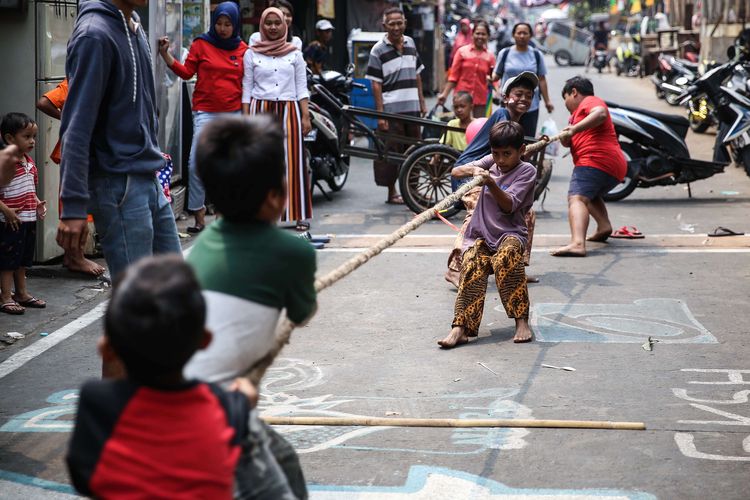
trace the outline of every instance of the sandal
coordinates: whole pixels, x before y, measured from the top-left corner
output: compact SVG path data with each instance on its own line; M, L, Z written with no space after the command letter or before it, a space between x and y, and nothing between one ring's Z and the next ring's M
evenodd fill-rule
M13 296L13 300L20 306L27 308L35 308L39 309L46 308L46 302L40 299L38 299L32 296L28 299L23 301L16 299L16 296Z
M737 232L725 227L720 226L715 228L711 233L707 233L709 237L714 237L735 236L740 236L745 234L742 232Z
M622 226L622 227L613 232L610 236L611 238L630 239L642 239L646 237L634 226Z
M12 315L21 315L25 313L25 309L19 304L13 301L0 305L0 312Z
M404 201L401 195L395 195L388 198L385 203L388 204L399 205L403 205Z
M187 228L187 232L191 234L196 234L201 232L205 227L204 225L200 224L196 224L195 226L191 226Z
M310 223L305 221L297 221L296 223L295 230L300 232L304 232L309 230L310 228Z

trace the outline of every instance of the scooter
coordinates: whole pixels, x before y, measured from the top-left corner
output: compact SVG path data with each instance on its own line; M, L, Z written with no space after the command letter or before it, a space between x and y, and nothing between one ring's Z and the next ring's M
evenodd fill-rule
M667 103L671 105L679 105L679 97L687 86L697 78L699 65L683 59L679 59L669 55L659 54L657 69L652 76L651 79L655 86L657 97L666 99Z
M349 155L342 154L339 137L340 125L336 123L341 121L340 110L344 103L348 103L348 92L354 87L365 88L365 86L353 81L351 77L332 71L328 71L319 76L308 73L308 83L311 89L311 98L308 105L312 129L304 138L305 155L311 174L311 189L317 186L328 201L332 199L320 183L325 182L331 191L341 191L348 177L350 159Z
M615 70L617 75L625 74L627 76L639 76L641 72L641 38L639 34L635 34L626 42L617 47L615 52L616 58Z
M598 45L594 51L593 66L597 69L598 73L602 73L603 69L606 68L609 62L609 55L605 45Z
M693 83L684 94L683 102L698 94L705 94L715 107L715 113L720 126L714 148L714 161L723 161L731 158L737 165L743 165L747 174L750 176L750 99L747 95L743 95L736 86L730 87L728 81L732 79L734 75L741 72L750 61L750 52L748 48L736 43L728 48L728 54L730 61L709 71ZM745 80L744 90L748 88L747 80ZM726 156L728 147L731 157Z
M653 111L606 102L624 155L628 164L628 169L624 180L602 197L607 201L614 201L623 199L632 193L636 187L645 187L672 185L683 183L688 183L688 192L691 197L690 183L723 172L727 163L703 161L692 159L685 141L690 122L683 116L658 113Z

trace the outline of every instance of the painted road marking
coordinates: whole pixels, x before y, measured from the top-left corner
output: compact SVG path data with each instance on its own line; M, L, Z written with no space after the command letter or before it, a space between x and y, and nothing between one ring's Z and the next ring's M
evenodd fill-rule
M717 339L693 316L686 303L680 300L668 298L650 298L637 300L630 304L599 304L541 303L533 304L530 319L530 323L538 342L641 343L652 337L663 343L717 343Z
M0 364L0 380L39 355L75 334L79 331L89 326L102 317L106 309L107 301L104 301L86 313L45 337L37 341L20 351L14 354Z

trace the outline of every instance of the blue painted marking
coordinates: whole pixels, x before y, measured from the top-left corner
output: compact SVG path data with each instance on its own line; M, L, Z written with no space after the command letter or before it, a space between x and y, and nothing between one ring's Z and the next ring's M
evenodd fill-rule
M665 343L718 343L717 339L701 324L697 321L683 301L675 299L638 299L631 304L565 304L543 303L533 305L530 322L537 341L544 342L632 343L644 343L649 336Z
M472 498L483 498L487 496L499 497L509 495L532 498L542 496L565 496L584 495L604 498L611 497L626 498L630 500L656 500L655 496L644 492L608 489L564 489L514 488L493 480L472 474L447 468L417 465L410 468L408 478L403 486L390 487L380 486L337 486L312 484L308 486L312 500L324 500L327 493L358 493L357 498L367 498L371 493L373 498L388 498L384 495L418 494L426 487L431 475L443 476L454 479L462 483L469 482L477 485L486 491L480 492L472 487ZM450 498L451 493L458 494L458 492L444 491L446 498ZM339 495L334 495L338 498L344 498ZM460 492L466 494L465 489Z
M67 484L60 483L4 470L0 470L0 480L3 480L50 491L74 495L77 494L73 487Z
M0 428L0 432L71 432L74 425L73 419L61 420L65 415L75 415L78 401L78 389L55 392L47 398L46 402L56 405L13 416Z

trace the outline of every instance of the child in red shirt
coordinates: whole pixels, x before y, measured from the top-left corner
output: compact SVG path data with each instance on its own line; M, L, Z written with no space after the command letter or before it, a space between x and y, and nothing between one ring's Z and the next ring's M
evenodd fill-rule
M38 175L35 164L28 154L34 147L38 127L32 119L23 113L9 113L4 116L0 125L0 132L4 141L8 144L17 146L24 158L17 163L14 176L8 185L0 187L0 312L16 315L24 314L26 308L46 308L45 302L30 295L26 288L25 269L31 266L34 254L36 234L36 219L43 219L46 214L46 202L40 201L36 194ZM15 286L15 294L11 291Z
M571 148L574 164L568 195L569 221L571 232L571 243L555 250L550 255L565 257L582 257L586 255L585 241L605 242L612 232L612 227L602 195L608 192L623 180L627 170L627 164L621 150L607 106L603 100L595 96L591 80L578 76L566 81L562 93L565 104L571 114L570 125L563 130L569 132L570 136L561 140L562 145ZM596 232L587 239L586 235L590 215L597 223Z

